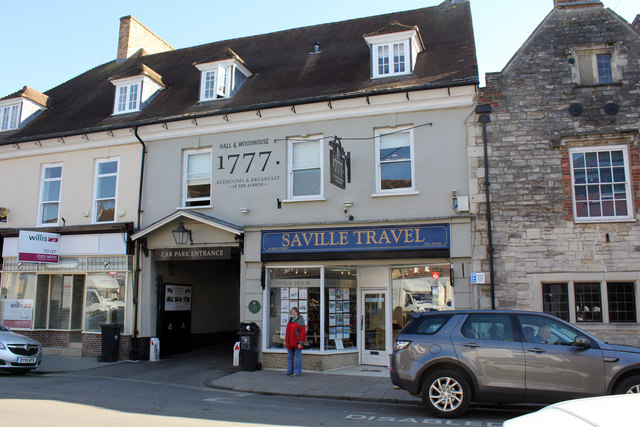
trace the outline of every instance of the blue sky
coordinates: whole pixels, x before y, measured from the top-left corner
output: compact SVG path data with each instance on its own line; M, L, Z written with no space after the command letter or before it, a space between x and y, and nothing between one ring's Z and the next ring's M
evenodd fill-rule
M115 0L109 1L73 0L0 0L0 25L4 40L0 45L0 97L13 93L26 85L43 92L62 83L91 68L114 59L116 55L120 16L133 15L176 49L222 40L300 27L435 5L442 0L338 0L306 1L277 0L267 1L247 0L240 3L205 0L166 1L162 0ZM471 0L480 76L483 81L485 72L499 72L553 6L553 0ZM605 7L610 7L630 23L640 11L640 5L637 0L603 0Z

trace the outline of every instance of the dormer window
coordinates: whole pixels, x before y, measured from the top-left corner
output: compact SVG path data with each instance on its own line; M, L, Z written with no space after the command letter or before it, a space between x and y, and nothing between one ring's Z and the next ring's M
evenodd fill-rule
M3 131L17 129L19 125L20 119L19 121L21 107L21 103L17 103L0 107L0 130Z
M213 60L194 64L201 72L201 76L199 102L203 102L233 97L240 87L252 74L237 55L231 49L227 49Z
M113 114L115 115L141 111L153 98L158 92L164 89L161 76L156 73L148 67L140 65L127 74L109 78L116 89Z
M408 41L397 43L393 43L378 45L375 53L373 62L377 65L377 76L390 75L400 75L409 73L406 58L406 54L409 50L408 45Z
M412 74L414 70L418 54L424 50L424 46L418 28L404 25L397 22L392 22L389 26L374 33L366 34L364 37L371 50L371 72L372 78L377 78L397 76Z
M117 86L117 101L116 108L114 113L117 114L131 112L135 111L139 111L139 97L141 82L128 85Z
M14 130L21 128L33 119L45 109L48 102L48 96L25 86L23 89L15 93L0 100L0 132Z

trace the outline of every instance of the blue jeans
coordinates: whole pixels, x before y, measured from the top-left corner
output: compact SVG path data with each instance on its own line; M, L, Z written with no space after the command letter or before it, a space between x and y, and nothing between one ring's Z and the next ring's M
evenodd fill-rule
M293 349L287 349L287 357L288 365L287 374L293 374L300 375L302 372L302 349L295 348Z

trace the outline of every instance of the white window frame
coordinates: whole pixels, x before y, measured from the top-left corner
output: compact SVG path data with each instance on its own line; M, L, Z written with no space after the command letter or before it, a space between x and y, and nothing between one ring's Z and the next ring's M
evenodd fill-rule
M0 105L0 131L6 131L18 129L20 125L21 120L20 119L22 107L22 102L18 102L5 105Z
M569 155L571 179L572 204L573 212L574 222L578 223L597 222L611 222L634 221L634 208L632 194L632 180L628 149L627 145L615 145L605 146L581 147L573 147L569 149ZM623 155L625 174L627 212L627 216L578 217L577 214L574 169L573 158L573 154L577 152L585 153L596 152L602 152L605 151L609 152L616 151L622 151ZM598 186L602 183L599 179ZM585 177L588 184L588 177ZM602 197L598 200L602 201Z
M253 74L240 62L235 58L212 62L199 64L195 65L201 73L200 83L199 102L207 102L222 99L231 98L241 85L243 81L236 81L236 73L239 72L248 78ZM213 92L207 88L207 76L213 75Z
M188 209L204 208L211 207L212 203L213 184L212 161L212 148L207 148L205 149L195 149L185 150L183 153L183 181L182 186L183 190L182 205L183 208ZM188 174L188 159L190 155L196 155L199 154L209 154L209 197L204 197L189 199L188 196L188 188L189 182L187 174ZM202 200L209 203L205 205L188 206L188 203L193 202L202 202Z
M50 226L59 224L60 216L60 209L62 190L62 181L64 172L63 163L56 163L54 164L43 164L41 172L40 189L40 193L38 207L38 226ZM46 182L52 182L55 181L60 181L60 188L57 201L45 201L43 200L45 185ZM55 223L43 223L43 207L48 204L57 204L57 218ZM45 178L46 169L55 168L60 166L61 169L60 178Z
M386 128L376 129L374 133L375 146L376 178L376 195L381 195L416 194L415 183L415 161L414 138L414 133L412 127L399 127L395 128ZM410 162L411 166L411 186L409 187L394 189L382 189L382 164L393 163L393 161L381 161L380 156L380 140L383 135L407 132L409 133ZM398 160L398 162L406 162L406 160Z
M234 71L233 65L225 63L217 63L201 64L196 67L201 71L200 92L199 102L204 102L227 98L230 96ZM207 77L213 75L212 81L214 83L212 88L207 86Z
M114 109L113 114L116 115L140 111L142 92L142 78L138 78L133 82L129 79L116 83L114 81L115 89ZM124 96L124 107L121 109L121 97ZM135 88L136 99L131 98Z
M407 40L396 41L385 43L376 44L372 46L372 59L373 77L377 78L404 75L411 74L412 71L410 46L408 38ZM402 46L404 53L403 52L404 60L404 71L394 71L394 51L396 46ZM380 73L380 66L379 62L380 58L379 50L387 47L389 54L388 58L389 60L389 72L385 73Z
M365 41L369 46L371 53L370 57L371 75L372 79L379 78L410 75L414 72L415 65L417 60L418 54L425 49L417 29L411 29L411 30L392 33L365 36ZM403 45L405 61L405 67L404 71L394 71L393 62L393 49L394 45ZM383 48L386 46L389 50L389 73L380 73L378 68L379 52L378 48Z
M288 140L288 195L288 199L285 201L307 201L324 200L324 151L322 142L323 140L323 135L314 135L314 136L290 138ZM320 170L319 178L320 182L319 189L319 193L312 195L294 196L294 172L301 170L307 170L316 169L316 167L312 168L300 168L294 169L293 165L295 144L302 143L308 143L311 142L315 142L318 146L318 167Z
M109 158L105 159L97 159L95 162L94 187L93 198L93 208L92 223L107 223L116 222L118 216L117 212L118 206L118 192L119 182L120 162L120 158ZM114 197L102 198L98 198L98 186L100 178L108 177L110 176L115 176L116 178L114 193ZM106 201L109 200L114 200L114 217L112 221L98 221L98 203L102 201ZM114 173L100 174L99 171L100 164L107 163L113 163L114 161L117 165L117 171Z

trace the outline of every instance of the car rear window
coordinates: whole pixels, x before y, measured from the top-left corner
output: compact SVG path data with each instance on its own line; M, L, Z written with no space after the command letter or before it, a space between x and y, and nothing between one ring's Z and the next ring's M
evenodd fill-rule
M431 315L427 316L421 316L415 319L410 323L407 326L403 331L403 333L414 334L422 334L429 335L434 334L440 330L442 326L444 326L451 317L451 315Z

